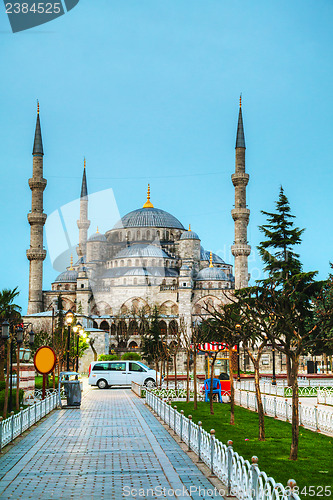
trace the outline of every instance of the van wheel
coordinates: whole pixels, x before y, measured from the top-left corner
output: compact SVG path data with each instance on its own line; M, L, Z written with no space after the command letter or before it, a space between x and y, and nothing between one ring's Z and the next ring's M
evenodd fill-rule
M97 384L97 385L99 388L100 389L106 389L108 386L107 381L104 379L100 379Z
M144 384L148 389L152 389L152 388L156 387L156 384L154 380L150 378L146 380L145 380Z

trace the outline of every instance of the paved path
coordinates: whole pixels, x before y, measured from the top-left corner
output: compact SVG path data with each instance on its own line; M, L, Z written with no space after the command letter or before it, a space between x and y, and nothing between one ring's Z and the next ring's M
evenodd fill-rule
M210 483L164 428L138 398L129 389L112 389L106 390L92 389L85 394L81 409L56 411L0 458L0 498L4 500L8 499L61 500L71 499L82 500L104 499L117 500L125 498L176 498L183 499L216 498L215 494L207 494L207 490L213 489ZM201 492L194 492L192 488L202 488ZM163 488L166 488L166 494L161 494ZM192 491L191 497L185 492ZM175 497L171 489L176 491Z

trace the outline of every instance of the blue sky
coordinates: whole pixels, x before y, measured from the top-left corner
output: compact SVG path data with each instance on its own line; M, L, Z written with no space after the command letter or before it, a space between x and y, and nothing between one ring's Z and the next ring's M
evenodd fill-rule
M122 215L143 205L149 181L154 205L170 212L198 233L206 249L218 252L228 260L229 248L233 241L233 223L230 213L235 197L230 177L234 169L234 152L239 93L243 93L243 111L247 149L247 170L251 177L247 193L250 211L249 240L253 248L261 241L257 226L264 222L259 210L272 210L282 183L299 226L306 228L300 251L305 270L318 270L321 278L326 278L333 257L332 206L332 62L333 57L332 28L333 5L331 0L254 0L186 0L159 2L155 0L81 0L71 12L43 26L12 35L2 3L0 7L1 67L0 121L1 133L1 288L18 286L21 291L19 302L25 312L27 304L28 266L25 251L29 244L29 227L26 216L31 204L31 195L27 181L32 171L32 146L36 114L36 98L40 100L44 153L44 169L48 184L44 198L47 215L79 196L84 154L87 159L88 189L92 192L112 188L119 211ZM57 274L48 258L45 262L44 289L48 287ZM101 231L112 228L113 217L106 211L100 221ZM255 251L249 266L255 276L262 267Z

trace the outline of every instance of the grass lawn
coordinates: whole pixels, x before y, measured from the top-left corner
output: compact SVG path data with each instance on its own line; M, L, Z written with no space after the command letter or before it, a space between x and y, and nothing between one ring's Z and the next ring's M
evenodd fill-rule
M258 441L258 417L255 412L236 406L235 411L235 426L230 426L230 404L214 404L214 415L210 415L208 403L198 403L198 410L193 410L193 403L175 402L178 411L183 410L186 417L191 414L195 423L201 420L206 431L214 428L218 439L226 444L228 440L232 439L234 450L250 461L252 456L256 455L259 459L259 468L277 481L285 485L290 478L295 479L300 489L300 495L302 499L311 496L307 490L307 495L301 494L303 487L315 486L316 494L312 498L333 498L333 438L301 428L300 429L299 457L296 462L288 460L291 440L291 424L269 417L265 417L266 441L262 442ZM331 486L332 495L325 495L325 486ZM320 485L324 487L324 493L319 489Z
M35 388L38 389L42 389L43 385L43 376L36 376L35 379ZM51 388L53 388L53 379L52 375L49 375L48 377L49 383L48 387ZM58 386L58 378L56 375L55 380L55 388L59 387ZM46 382L46 386L47 388L47 384Z

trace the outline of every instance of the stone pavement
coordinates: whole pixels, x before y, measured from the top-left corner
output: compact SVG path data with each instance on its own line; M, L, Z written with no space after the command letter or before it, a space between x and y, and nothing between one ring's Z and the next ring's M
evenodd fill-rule
M95 388L86 392L83 399L81 409L55 411L0 458L0 499L5 500L9 499L60 500L74 499L83 500L115 500L129 498L176 498L180 499L221 498L213 492L212 485L139 398L128 389L116 389L100 390Z

